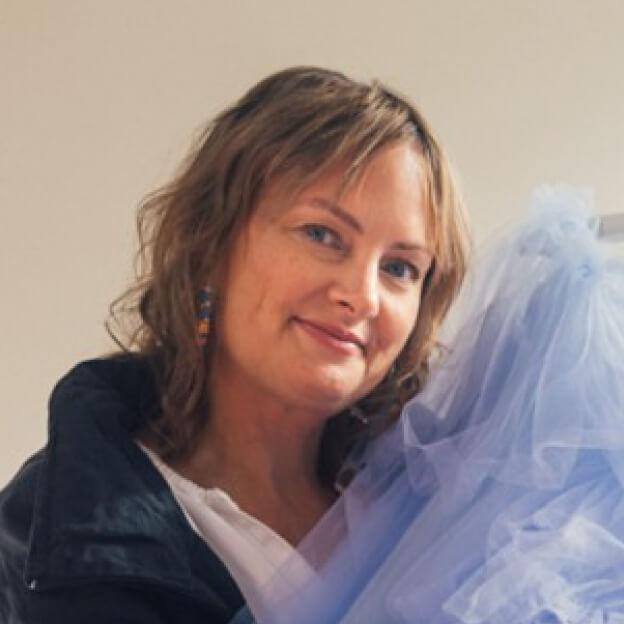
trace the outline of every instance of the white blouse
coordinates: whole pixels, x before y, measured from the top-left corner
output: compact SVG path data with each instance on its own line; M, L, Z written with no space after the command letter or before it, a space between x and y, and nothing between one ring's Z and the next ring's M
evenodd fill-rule
M252 516L244 512L223 490L216 488L203 488L174 471L159 458L157 454L137 441L139 446L150 459L166 481L191 526L217 555L226 566L252 610L255 598L261 593L261 589L273 578L277 570L290 558L297 557L295 548L270 528ZM298 568L305 577L313 574L312 568L301 557ZM292 579L297 585L301 579Z

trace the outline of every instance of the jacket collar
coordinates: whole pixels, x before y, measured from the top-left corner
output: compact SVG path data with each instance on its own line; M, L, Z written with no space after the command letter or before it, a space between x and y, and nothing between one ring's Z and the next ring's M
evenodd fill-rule
M169 587L235 611L243 604L243 598L224 565L190 527L164 479L129 435L138 426L140 411L156 405L153 379L147 362L133 355L81 363L57 384L50 401L49 438L38 483L26 576L32 587L61 586L96 578L103 580L121 579Z

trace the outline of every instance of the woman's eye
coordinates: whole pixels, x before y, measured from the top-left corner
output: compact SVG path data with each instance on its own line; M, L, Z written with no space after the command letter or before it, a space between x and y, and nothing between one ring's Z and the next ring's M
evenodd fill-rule
M330 229L324 226L316 224L309 224L302 227L302 229L305 235L310 239L322 245L330 247L340 247L340 240L338 235Z
M384 264L383 269L390 276L400 280L417 282L420 277L420 271L412 264L408 262L400 260L393 260Z

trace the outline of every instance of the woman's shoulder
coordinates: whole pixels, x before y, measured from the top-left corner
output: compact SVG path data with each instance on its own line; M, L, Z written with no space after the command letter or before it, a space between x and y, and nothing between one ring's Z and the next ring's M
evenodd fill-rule
M115 355L79 362L56 383L50 399L48 432L49 437L45 446L28 458L14 476L0 491L0 551L3 557L27 557L33 522L44 499L50 498L50 490L58 491L77 481L76 466L83 472L81 483L85 480L84 470L93 464L94 457L102 454L101 462L111 463L111 452L104 455L103 438L111 445L122 444L131 449L133 445L128 433L134 421L138 419L136 407L143 401L150 375L146 360L133 355Z
M146 419L156 416L155 412L159 411L159 400L154 363L148 358L134 353L121 353L83 361L75 365L57 382L52 391L49 403L49 428L51 437L57 424L73 420L81 422L87 413L91 419L105 418L114 414L123 421L126 429L133 430L140 428Z
M145 356L134 353L115 353L108 355L82 361L73 366L56 384L53 390L51 399L68 392L83 390L111 389L127 393L148 385L153 386L155 368L152 360Z
M0 494L0 620L40 624L117 621L128 616L127 622L178 622L174 605L187 604L190 622L208 621L227 622L243 600L228 572L213 553L188 526L167 485L132 437L135 405L149 394L149 366L141 358L120 356L83 362L74 367L56 386L50 404L49 438L46 446L27 461Z

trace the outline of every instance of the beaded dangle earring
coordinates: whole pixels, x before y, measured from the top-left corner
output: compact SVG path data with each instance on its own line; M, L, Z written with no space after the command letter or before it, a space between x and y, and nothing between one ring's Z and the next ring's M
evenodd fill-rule
M202 288L198 295L198 301L199 305L197 327L197 337L198 343L202 348L205 347L207 342L210 331L213 307L214 291L209 288Z

